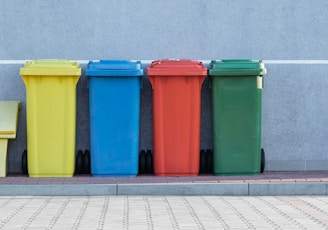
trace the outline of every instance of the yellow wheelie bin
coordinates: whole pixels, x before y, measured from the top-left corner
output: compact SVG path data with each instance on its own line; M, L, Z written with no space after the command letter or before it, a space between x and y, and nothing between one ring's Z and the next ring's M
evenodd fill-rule
M24 67L19 70L26 87L26 106L27 128L27 169L30 177L69 177L73 176L75 167L75 143L76 121L76 86L81 73L78 63L65 60L36 60L26 63Z

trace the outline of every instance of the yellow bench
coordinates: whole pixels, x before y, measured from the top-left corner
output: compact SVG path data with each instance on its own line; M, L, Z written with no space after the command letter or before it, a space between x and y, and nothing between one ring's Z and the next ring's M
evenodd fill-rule
M7 162L7 151L8 139L12 139L16 138L16 133L18 121L18 113L20 106L20 102L18 101L0 101L0 177L5 177L7 173L6 166Z

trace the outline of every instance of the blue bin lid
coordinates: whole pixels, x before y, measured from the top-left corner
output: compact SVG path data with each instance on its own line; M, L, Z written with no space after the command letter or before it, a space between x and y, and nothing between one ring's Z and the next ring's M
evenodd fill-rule
M86 73L87 76L142 76L143 72L142 65L140 61L118 60L101 60L99 61L89 61Z

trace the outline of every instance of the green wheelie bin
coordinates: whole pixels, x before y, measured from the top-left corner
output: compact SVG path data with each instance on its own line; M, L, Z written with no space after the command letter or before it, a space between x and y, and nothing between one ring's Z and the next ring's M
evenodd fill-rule
M219 175L254 175L264 171L264 152L261 148L261 113L263 77L266 73L266 69L262 61L248 60L223 60L221 61L212 61L209 70L209 75L211 79L213 118L213 144L214 174Z

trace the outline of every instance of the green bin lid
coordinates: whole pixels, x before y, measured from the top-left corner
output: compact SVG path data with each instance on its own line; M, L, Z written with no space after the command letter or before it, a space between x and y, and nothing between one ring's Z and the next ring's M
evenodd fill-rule
M22 69L21 67L20 70L20 75L24 76L29 75L41 76L43 75L50 76L54 75L59 76L80 76L81 74L81 68L79 68L79 66L77 62L65 60L36 60L32 61L27 61Z
M215 61L215 60L211 62L209 70L209 75L214 76L262 76L266 74L266 69L263 62L258 60L251 60L246 59L242 60L229 60Z

